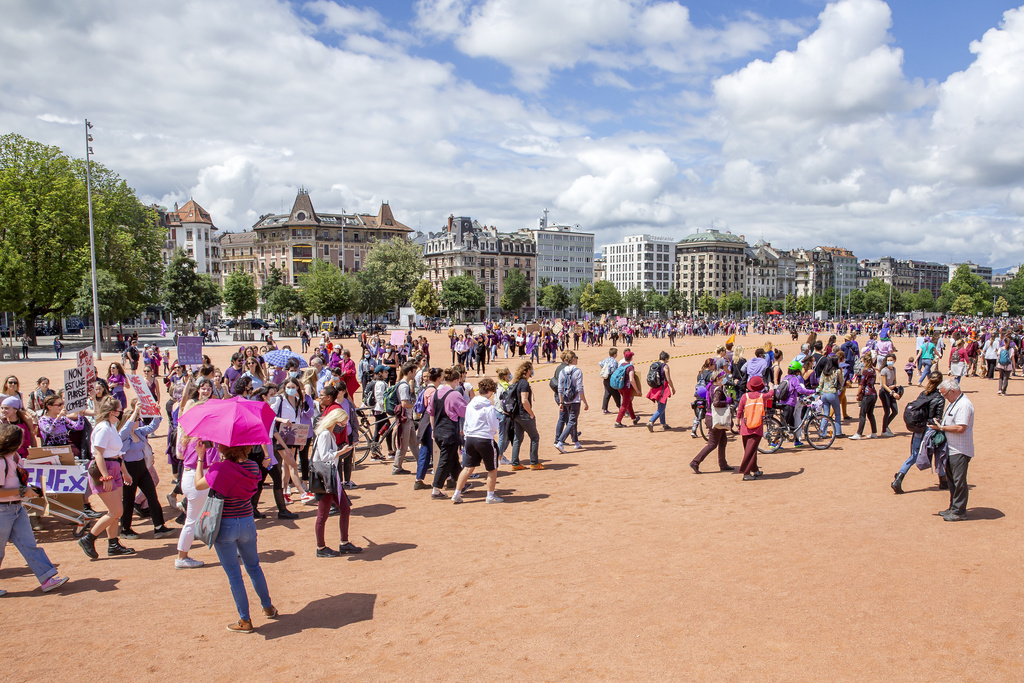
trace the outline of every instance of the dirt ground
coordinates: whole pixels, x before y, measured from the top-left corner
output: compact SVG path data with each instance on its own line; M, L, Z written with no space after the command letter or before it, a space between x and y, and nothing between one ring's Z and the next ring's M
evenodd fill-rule
M909 450L910 437L897 418L892 439L837 443L827 452L787 449L759 459L766 476L755 483L718 471L712 454L698 477L686 465L704 441L691 440L689 402L698 365L722 339L685 338L673 349L666 340L640 340L633 346L641 375L660 350L668 349L678 393L668 404L669 432L612 428L614 415L601 415L598 363L608 348L580 348L590 408L581 418L583 451L560 454L552 447L556 411L545 382L536 385L543 471L501 471L497 488L506 505L484 505L482 489L471 490L464 505L429 500L429 491L413 491L411 476L391 476L390 465L370 464L356 469L351 539L366 550L358 557L315 559L314 509L294 503L298 521L259 520L259 553L280 620L254 619L257 635L231 635L224 627L238 617L214 551L195 545L191 555L208 563L202 569L174 571L175 538L153 540L148 522L137 522L136 556L119 559L87 560L62 523L48 521L38 539L70 583L46 596L11 545L0 576L2 612L22 636L5 638L6 680L88 680L117 671L138 681L200 676L215 680L340 678L418 680L485 678L547 680L1024 680L1024 663L1020 445L1013 436L1024 384L1014 378L1007 398L996 396L996 382L970 378L964 384L977 413L968 522L947 523L935 514L949 505L933 474L912 469L904 484L906 495L894 496L888 484ZM56 379L68 362L6 363L0 372L18 375L27 390L41 374ZM450 359L446 339L430 334L435 366ZM224 344L206 349L222 368L233 348ZM730 437L729 463L740 464L741 445ZM170 470L162 463L160 495L168 491ZM898 338L900 365L914 342ZM336 517L329 519L327 539L337 543ZM788 338L774 337L790 357L795 347ZM636 404L646 419L654 405L642 398ZM541 364L536 378L548 379L554 366ZM750 336L740 341L750 349L764 339Z

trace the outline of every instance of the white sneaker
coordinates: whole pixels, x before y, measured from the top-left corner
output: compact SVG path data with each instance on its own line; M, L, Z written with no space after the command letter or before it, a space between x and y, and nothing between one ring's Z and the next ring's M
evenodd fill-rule
M576 450L581 450L584 448L583 447L580 442L576 442L573 449Z
M881 433L881 436L886 437L893 437L894 433L887 429Z
M564 454L565 450L563 444L559 443L555 443L555 447L559 452Z
M313 505L317 504L315 494L308 492L301 495L301 503L308 505Z
M487 497L486 503L490 504L503 503L504 501L503 499L495 495Z
M451 501L455 504L459 504L463 502L463 499L461 495L457 490L452 496Z
M175 559L175 569L185 569L198 568L204 566L203 562L190 557L182 558Z
M868 435L865 437L868 439L873 439L877 438L876 434L872 433Z
M864 438L859 434L855 433L847 438L850 440L860 440Z

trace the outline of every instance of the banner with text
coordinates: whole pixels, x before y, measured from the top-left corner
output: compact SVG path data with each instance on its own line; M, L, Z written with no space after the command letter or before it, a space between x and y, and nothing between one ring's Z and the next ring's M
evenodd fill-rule
M202 341L202 337L196 336L183 336L178 338L177 345L177 361L180 365L191 366L198 366L203 364L202 353L203 346Z
M39 486L44 488L47 494L76 493L88 493L88 474L84 466L76 465L37 465L27 460L22 462L29 475L29 485Z
M65 407L66 413L80 412L88 407L87 374L86 368L81 367L64 370Z
M96 377L96 371L94 361L93 347L90 346L79 351L77 355L77 367L86 368L86 375L87 391L89 395L93 394Z
M141 406L140 415L144 417L157 417L161 415L160 408L144 378L140 375L128 374L127 378L138 398Z

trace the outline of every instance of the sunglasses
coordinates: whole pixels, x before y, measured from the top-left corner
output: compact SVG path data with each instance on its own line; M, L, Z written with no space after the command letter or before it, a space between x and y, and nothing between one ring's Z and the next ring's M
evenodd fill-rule
M10 385L19 385L19 382L16 380L12 380L7 382Z

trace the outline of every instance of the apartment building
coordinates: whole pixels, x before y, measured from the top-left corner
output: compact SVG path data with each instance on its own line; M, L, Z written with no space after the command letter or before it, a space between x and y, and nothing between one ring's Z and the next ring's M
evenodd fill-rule
M647 235L627 236L623 242L603 245L603 257L605 261L606 277L622 293L634 287L647 291L652 289L663 295L668 293L676 281L676 242L672 238Z

